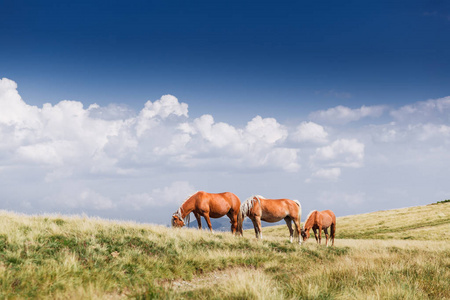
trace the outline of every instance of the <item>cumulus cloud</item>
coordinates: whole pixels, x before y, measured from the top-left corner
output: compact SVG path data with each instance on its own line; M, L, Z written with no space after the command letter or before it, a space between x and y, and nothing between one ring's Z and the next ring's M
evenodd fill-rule
M251 142L256 142L260 141L264 143L271 144L275 144L276 142L283 141L287 136L287 131L284 126L280 124L273 118L262 118L261 116L257 116L248 123L245 129L246 134L246 138Z
M104 176L134 174L145 168L153 166L200 167L213 169L219 165L229 168L245 169L264 168L296 171L300 167L297 156L298 150L282 146L288 135L288 129L275 119L256 116L241 129L223 122L215 122L213 116L207 114L193 120L189 119L187 103L180 102L173 95L165 95L153 102L147 101L142 110L136 113L124 106L110 104L104 108L94 103L86 108L81 102L64 100L54 105L47 103L40 108L26 104L17 92L17 83L5 78L0 81L0 136L5 143L0 146L0 152L17 163L33 164L42 168L46 173L45 178L48 182L81 174L95 174Z
M188 117L188 105L185 103L179 103L177 98L171 95L164 95L158 100L153 103L151 101L147 101L144 107L139 114L137 118L137 123L136 127L137 135L140 136L146 131L154 127L159 124L162 120L166 119L170 116L173 115L178 117L183 116Z
M416 199L418 193L431 194L445 186L444 170L448 169L450 158L450 97L414 103L390 111L387 124L353 123L347 126L333 126L370 117L382 116L387 106L365 106L355 109L339 106L310 114L313 120L286 125L273 118L256 116L241 126L219 121L211 113L195 118L189 117L187 104L170 95L165 95L154 101L148 101L139 112L122 105L111 104L104 106L92 104L86 107L79 101L63 100L55 104L45 104L40 107L28 105L20 96L15 82L5 78L0 80L0 177L2 183L2 209L14 209L43 212L53 211L76 212L92 211L96 214L114 212L121 217L122 211L130 216L142 215L144 221L160 220L166 222L170 213L198 186L211 192L227 190L246 196L252 193L280 193L279 197L291 194L305 193L314 201L339 208L340 203L370 205L364 201L367 195L381 199L392 190L403 189L397 186L400 179L405 185L404 194L395 194L408 204L413 192ZM352 185L364 175L383 183L386 188L354 193ZM332 192L333 187L343 190ZM378 204L374 202L372 206L376 210ZM323 186L323 180L331 182ZM347 168L360 168L351 171ZM339 185L333 184L338 179Z
M364 155L364 151L365 145L357 140L355 139L340 139L335 141L331 144L323 147L317 148L314 154L311 158L312 161L317 164L324 164L331 167L352 167L357 168L362 167L363 163Z
M313 112L308 116L312 119L327 123L334 124L345 124L353 121L357 121L363 118L368 117L380 117L387 108L384 106L363 106L357 109L353 109L343 106L338 106L326 110L322 110Z
M240 169L267 168L272 169L280 169L291 172L297 171L300 167L297 154L299 150L281 146L288 136L287 129L272 118L263 118L259 116L254 117L244 128L237 128L226 123L220 122L216 123L211 115L204 115L195 119L191 122L181 124L178 128L186 136L184 140L188 140L183 151L184 154L190 153L190 159L185 158L192 163L193 159L198 159L198 154L202 154L203 160L200 164L218 165ZM172 140L172 145L178 140Z
M295 131L292 134L291 139L296 142L311 143L317 143L319 144L328 142L328 134L325 130L323 126L320 125L313 122L303 122L297 126Z
M38 111L37 107L27 105L21 98L17 90L17 84L13 81L6 78L0 79L0 124L8 126L16 126L22 129L31 128L39 126L39 120L36 115Z

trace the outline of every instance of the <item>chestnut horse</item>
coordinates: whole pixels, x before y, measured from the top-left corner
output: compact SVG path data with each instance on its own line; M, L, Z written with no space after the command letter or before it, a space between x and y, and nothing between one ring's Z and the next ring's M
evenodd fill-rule
M181 227L190 221L189 215L192 211L197 220L199 229L202 229L201 220L202 215L205 219L211 232L212 228L210 218L219 218L226 215L230 218L231 230L233 234L236 232L237 224L237 216L239 212L240 204L240 200L235 194L228 192L216 194L204 192L205 191L198 191L185 200L178 210L173 214L171 222L173 227Z
M272 223L284 219L290 232L290 241L292 244L294 230L293 230L291 221L293 221L295 226L295 236L298 240L299 244L301 244L301 239L299 236L301 215L302 211L300 202L296 200L284 199L267 199L261 196L257 195L249 198L241 205L240 212L238 216L238 231L242 236L243 230L243 221L247 215L253 222L256 238L262 238L261 224L261 220Z
M330 227L330 234L331 238L332 246L334 245L335 232L336 228L336 218L334 213L330 210L325 210L320 212L316 210L311 211L307 217L303 227L301 230L301 234L305 242L310 236L310 229L312 228L314 232L315 237L318 244L321 244L321 231L323 230L326 236L326 246L328 246L328 237L329 237L327 229ZM316 233L318 229L318 234Z

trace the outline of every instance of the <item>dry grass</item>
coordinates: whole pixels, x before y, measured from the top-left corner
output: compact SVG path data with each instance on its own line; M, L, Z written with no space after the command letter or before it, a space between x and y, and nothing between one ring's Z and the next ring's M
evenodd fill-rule
M337 222L338 226L337 235L340 238L403 239L426 240L450 240L450 203L438 204L383 211L353 216L349 216L338 218ZM357 224L357 226L352 226L352 224Z
M246 231L243 238L237 238L228 233L211 233L194 229L172 229L166 227L79 217L47 216L26 216L0 211L0 298L109 299L137 298L144 299L349 299L450 299L450 242L433 233L437 227L441 233L448 225L450 203L436 205L338 218L338 236L335 247L318 246L312 239L301 246L288 243L288 232L285 226L263 229L264 241L257 241L252 230ZM349 226L350 219L359 220L365 227L360 232ZM382 239L363 239L369 232ZM411 214L416 216L415 221L400 220ZM407 235L412 238L398 240ZM354 237L343 239L345 235Z
M439 240L446 241L450 240L450 201L444 203L390 210L357 215L346 216L337 218L336 238L343 239L402 239L425 240ZM288 231L286 225L280 225L267 228L263 228L263 235L288 236ZM248 230L248 234L252 233Z

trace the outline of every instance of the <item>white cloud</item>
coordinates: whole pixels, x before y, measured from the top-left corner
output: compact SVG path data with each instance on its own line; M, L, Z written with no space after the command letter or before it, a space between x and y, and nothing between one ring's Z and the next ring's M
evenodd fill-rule
M340 139L335 141L331 144L327 146L321 147L316 149L315 154L310 158L313 162L333 167L353 167L357 168L363 166L364 152L365 145L355 139Z
M383 113L386 108L385 106L362 106L361 108L353 109L343 106L337 106L327 110L323 110L312 112L309 116L311 119L320 121L331 124L343 124L359 120L366 117L380 117Z
M297 126L295 131L292 134L291 139L296 142L311 143L317 143L319 144L328 142L328 134L325 130L323 126L320 125L313 122L303 122Z
M116 175L133 174L151 166L192 167L199 166L213 169L218 166L230 168L245 169L265 168L289 171L297 171L300 166L297 160L298 149L282 146L288 135L288 129L273 118L254 117L242 129L223 122L215 122L212 115L204 115L193 120L188 119L188 104L179 102L177 98L171 95L165 95L153 102L148 101L140 112L134 113L126 107L111 104L105 107L93 104L85 108L81 102L64 100L54 105L47 103L40 108L27 105L18 95L16 83L8 79L2 79L0 83L0 136L5 143L0 146L0 152L20 164L33 164L40 167L46 173L45 177L48 182L83 174L93 174L107 176Z
M164 95L158 100L153 103L151 101L147 101L144 107L141 111L137 119L137 123L136 128L138 138L146 131L151 129L158 125L161 121L167 119L171 115L179 117L183 116L188 118L188 105L185 103L179 103L177 98L171 95Z
M277 122L275 118L262 118L261 116L257 116L248 123L245 129L246 137L250 143L255 142L263 142L269 144L273 144L283 141L287 136L287 131L285 127Z
M13 81L6 78L0 79L0 125L2 124L8 126L16 126L21 129L33 128L40 125L36 115L38 111L38 107L27 105L21 98L17 91L17 84Z
M148 101L140 112L124 106L111 104L104 106L93 104L86 107L80 102L64 100L54 104L45 104L41 107L28 105L19 95L16 83L8 79L1 79L0 84L0 180L3 184L0 194L2 200L0 209L15 209L30 212L90 212L107 217L134 218L137 214L145 221L167 222L173 209L181 203L197 186L211 192L232 191L242 198L254 193L273 193L275 197L303 194L313 203L326 204L343 212L358 204L361 209L386 209L380 205L407 206L413 198L416 203L430 203L446 183L445 171L450 167L450 97L410 104L386 114L386 124L370 124L371 119L346 126L332 126L332 120L343 123L381 115L386 108L382 105L352 109L341 106L310 114L330 120L327 127L311 121L286 125L273 118L254 117L242 126L218 121L211 113L195 118L189 118L187 104L168 94L153 102ZM367 202L365 195L381 200ZM378 183L360 185L361 180ZM391 194L392 189L403 193ZM324 185L323 180L331 181Z
M193 157L197 158L200 153L203 158L203 162L198 162L202 165L207 164L211 167L215 166L223 168L225 164L227 168L244 169L264 168L275 169L280 169L291 172L298 171L300 167L297 156L298 150L281 146L288 136L287 129L272 118L264 118L257 116L247 123L246 128L238 128L223 122L216 123L211 115L204 115L188 123L183 123L178 128L184 135L188 135L192 138L185 137L184 140L189 140L184 145L182 162L193 163ZM181 140L179 139L172 141L172 145Z
M443 122L447 123L450 122L450 96L438 99L432 99L425 101L418 102L411 104L403 106L396 110L390 112L391 116L398 121L405 122L410 122L417 123L421 122L425 123L430 122L436 123L437 122Z
M88 107L89 117L94 118L111 121L112 120L126 120L134 117L135 113L132 109L124 105L120 105L111 103L106 106L107 107L102 107L97 104L92 104Z

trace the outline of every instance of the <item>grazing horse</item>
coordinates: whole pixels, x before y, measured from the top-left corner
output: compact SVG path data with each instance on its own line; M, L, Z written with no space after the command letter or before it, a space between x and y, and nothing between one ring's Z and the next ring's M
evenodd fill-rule
M303 227L301 230L301 234L304 241L308 239L310 235L310 229L312 228L314 232L315 237L318 244L321 244L321 231L323 230L326 236L326 246L328 246L328 237L329 237L327 229L330 227L330 231L332 246L334 245L335 232L336 228L336 218L334 213L330 210L325 210L320 212L316 210L311 211L307 217ZM316 233L318 229L318 234Z
M295 227L295 236L298 240L299 244L301 244L301 239L299 236L301 215L302 211L300 202L296 200L284 199L267 199L261 196L257 195L249 198L241 205L240 212L238 216L238 231L242 236L243 230L243 221L247 215L253 222L256 238L262 238L261 224L261 220L272 223L284 219L290 232L290 241L292 244L294 231L291 222L294 221Z
M236 231L237 225L237 217L240 207L240 200L235 194L228 192L216 194L204 192L205 191L198 191L187 198L175 213L173 214L171 222L173 227L181 227L190 222L189 214L193 212L197 220L199 229L202 229L201 220L202 215L205 219L211 232L212 228L210 218L219 218L226 215L230 218L231 228L233 235Z

